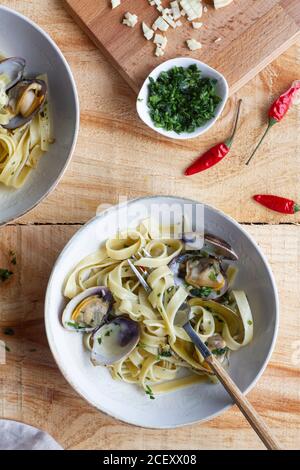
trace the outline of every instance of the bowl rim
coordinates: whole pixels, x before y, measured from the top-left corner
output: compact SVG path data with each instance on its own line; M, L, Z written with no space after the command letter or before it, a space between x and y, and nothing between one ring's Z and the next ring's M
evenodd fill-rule
M136 101L136 107L137 113L142 122L149 128L163 136L175 140L185 140L194 139L208 132L215 124L220 117L224 109L229 97L229 86L227 80L223 74L206 63L191 57L178 57L169 59L157 65L147 76L139 90ZM142 115L142 109L147 110L147 103L140 103L140 94L143 93L148 84L150 77L157 72L158 69L166 67L168 69L172 67L172 63L174 66L182 64L181 63L185 63L196 64L199 69L203 67L213 73L218 79L222 81L225 87L225 91L219 111L211 120L210 124L204 129L205 125L198 127L197 130L191 133L184 132L180 134L177 134L173 131L167 131L145 121ZM169 63L171 67L168 67Z
M0 227L15 221L28 213L36 207L56 188L68 167L74 152L78 137L80 118L80 109L79 98L76 83L70 67L66 59L60 49L48 33L41 28L40 26L30 19L22 14L8 7L0 5L0 13L3 11L7 12L21 19L39 32L50 44L54 49L60 58L65 68L71 83L75 106L75 127L71 146L68 157L65 162L57 178L54 182L42 196L38 200L16 216L12 218L8 218L0 223Z
M161 198L175 200L179 200L199 205L199 201L178 196L162 195L153 195L155 196L138 197L122 203L114 205L105 210L88 221L77 231L74 234L66 244L54 263L47 286L44 305L44 318L46 334L49 346L58 368L64 377L70 385L76 392L80 396L90 405L104 414L124 423L147 429L173 429L209 421L221 415L234 406L233 402L225 406L220 410L200 420L196 419L183 424L171 425L150 425L144 424L142 425L135 420L127 420L107 410L102 409L94 402L87 399L82 388L74 384L68 372L60 363L59 354L56 348L54 338L51 334L49 308L51 291L54 274L57 266L73 242L89 225L93 224L96 220L104 218L108 213L116 211L124 206L151 199L157 199ZM269 351L257 375L243 392L245 396L253 389L263 374L268 364L273 353L278 335L279 325L279 300L278 291L274 275L265 255L257 243L241 224L227 214L211 205L205 203L201 203L206 208L225 218L241 231L258 252L264 264L269 275L273 290L275 303L275 310L274 315L275 319L273 336Z

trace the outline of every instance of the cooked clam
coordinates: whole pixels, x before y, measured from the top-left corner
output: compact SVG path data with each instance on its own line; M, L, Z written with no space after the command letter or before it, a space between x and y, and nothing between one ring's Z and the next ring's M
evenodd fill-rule
M202 250L211 255L218 258L218 257L234 261L238 260L238 256L233 249L229 243L222 239L211 234L207 233L204 234L195 232L184 233L182 239L185 244L186 251Z
M223 362L226 357L227 357L228 353L228 349L226 345L226 343L222 336L219 334L214 334L214 335L208 338L206 342L207 347L209 348L212 353L213 354L217 357L220 362Z
M212 299L216 300L224 295L228 289L228 282L223 268L221 262L217 259L210 256L203 256L199 254L184 253L186 254L180 255L171 262L170 267L174 274L176 284L185 284L191 297L198 297L206 299Z
M110 290L105 287L94 287L88 289L74 297L68 304L65 309L62 316L62 322L64 327L69 330L83 332L89 332L94 330L103 324L111 310L114 301Z
M139 323L134 321L129 318L122 316L120 316L105 324L95 331L92 337L93 346L92 347L91 360L94 365L111 365L128 356L138 344L140 337L140 330Z
M47 93L47 84L42 80L35 79L31 80L24 80L20 81L12 88L8 91L9 103L8 105L13 116L9 123L3 126L7 129L13 130L22 126L31 120L42 108L45 102Z
M19 82L22 78L25 69L26 61L22 58L17 57L8 58L0 61L0 77L4 79L5 85L4 89L7 91Z

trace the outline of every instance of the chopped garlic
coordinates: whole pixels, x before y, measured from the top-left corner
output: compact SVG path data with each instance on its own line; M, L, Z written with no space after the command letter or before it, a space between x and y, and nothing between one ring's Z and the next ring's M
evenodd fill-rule
M164 50L159 46L156 47L155 55L158 57L163 56L164 54Z
M201 22L192 22L192 25L194 29L200 29L203 25L203 23Z
M217 43L221 41L223 39L220 37L218 38L213 42Z
M177 0L173 1L171 1L170 6L171 4L173 18L175 21L179 19L181 16L181 14L178 2Z
M152 28L155 32L158 29L164 32L168 30L169 26L169 25L160 15L155 21L153 25L152 24Z
M142 28L144 35L144 36L147 40L151 40L152 39L154 35L154 31L144 22L142 24Z
M137 15L127 12L126 14L125 12L125 16L123 20L123 24L127 25L128 27L132 27L132 28L137 24L138 20L138 19Z
M231 0L214 0L214 5L216 9L225 7L231 3L233 1Z
M160 34L156 33L154 39L153 43L159 46L163 49L165 49L168 41L166 37Z
M111 0L111 4L112 8L113 9L117 7L121 4L121 0Z
M180 0L180 4L183 9L186 13L189 21L192 21L202 16L203 8L201 1L202 0Z
M164 14L163 13L163 18L171 27L176 28L176 24L173 19L172 19L170 15Z
M202 48L202 44L194 39L192 39L194 38L190 39L186 41L187 43L188 48L192 51L198 50L198 49Z
M203 9L204 13L207 13L208 9L205 5Z

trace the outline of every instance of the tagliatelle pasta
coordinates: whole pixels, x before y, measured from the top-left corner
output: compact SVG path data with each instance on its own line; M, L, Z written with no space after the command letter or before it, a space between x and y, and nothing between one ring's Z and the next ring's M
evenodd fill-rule
M21 188L31 171L36 168L41 157L49 148L49 144L53 143L51 120L47 95L48 83L45 75L30 80L22 78L25 65L24 59L14 58L4 60L0 58L0 183L13 188ZM12 76L6 75L6 68Z
M109 369L114 379L139 385L150 395L169 392L196 383L209 376L214 381L213 373L204 362L201 355L189 338L183 328L175 326L174 321L176 313L183 302L188 301L191 307L193 327L203 341L209 345L212 339L221 338L225 345L220 356L219 350L211 351L225 361L229 351L235 351L251 342L253 334L253 320L246 296L243 291L232 291L223 302L195 297L191 298L189 291L184 284L178 285L170 266L171 261L185 251L182 240L157 238L157 230L154 238L149 228L149 224L146 220L135 229L117 234L115 238L109 239L99 250L83 259L68 276L64 288L64 296L72 300L79 294L95 286L103 286L111 292L114 301L113 316L126 316L139 324L141 333L139 342L129 355L110 365ZM128 260L135 254L135 265L147 268L148 275L147 281L153 291L148 296L128 265ZM84 345L90 351L93 347L93 332L84 333ZM148 256L140 258L139 253L143 247ZM186 371L186 377L182 377L181 371Z

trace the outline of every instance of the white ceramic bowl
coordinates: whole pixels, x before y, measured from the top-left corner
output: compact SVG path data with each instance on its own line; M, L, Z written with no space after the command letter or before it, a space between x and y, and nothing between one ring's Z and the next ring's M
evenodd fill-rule
M225 78L221 73L202 62L198 60L189 58L176 58L164 62L155 68L146 79L138 95L136 105L138 114L142 121L152 129L160 134L173 139L182 139L180 140L195 138L207 132L215 123L220 116L228 99L229 89L228 84ZM217 93L222 98L216 109L215 117L211 119L204 125L196 129L194 132L190 133L185 132L180 134L173 131L169 131L156 127L155 126L150 116L149 108L147 104L148 100L148 96L149 76L156 80L163 71L167 71L176 66L181 66L185 68L195 63L202 73L202 77L212 78L217 80Z
M24 186L17 190L6 187L0 183L0 225L7 223L23 215L39 203L57 184L67 166L76 142L79 124L79 103L75 83L70 69L63 55L49 36L39 27L28 19L13 10L0 6L0 53L6 57L17 56L25 58L27 62L25 74L47 73L49 82L49 93L53 117L55 142L39 162L37 169L32 171Z
M88 353L84 351L81 335L66 331L61 324L61 313L66 302L62 293L65 278L81 259L95 250L108 238L115 234L117 220L121 221L121 229L129 226L135 226L141 219L141 210L148 210L158 204L163 208L177 204L180 210L186 203L195 207L197 203L186 199L159 196L134 200L125 205L112 207L90 221L75 234L64 249L55 264L48 285L45 304L45 322L49 344L55 359L61 371L72 387L91 404L100 410L120 420L143 427L160 428L171 428L210 419L228 408L233 402L220 384L201 383L151 400L137 386L113 380L106 368L92 366ZM232 354L230 360L230 375L243 392L248 392L255 384L263 372L273 350L278 328L278 297L273 275L263 254L257 245L238 223L224 214L209 206L204 206L205 224L206 230L224 238L232 245L240 257L238 264L239 271L236 286L245 290L249 300L254 319L254 338L251 344Z

